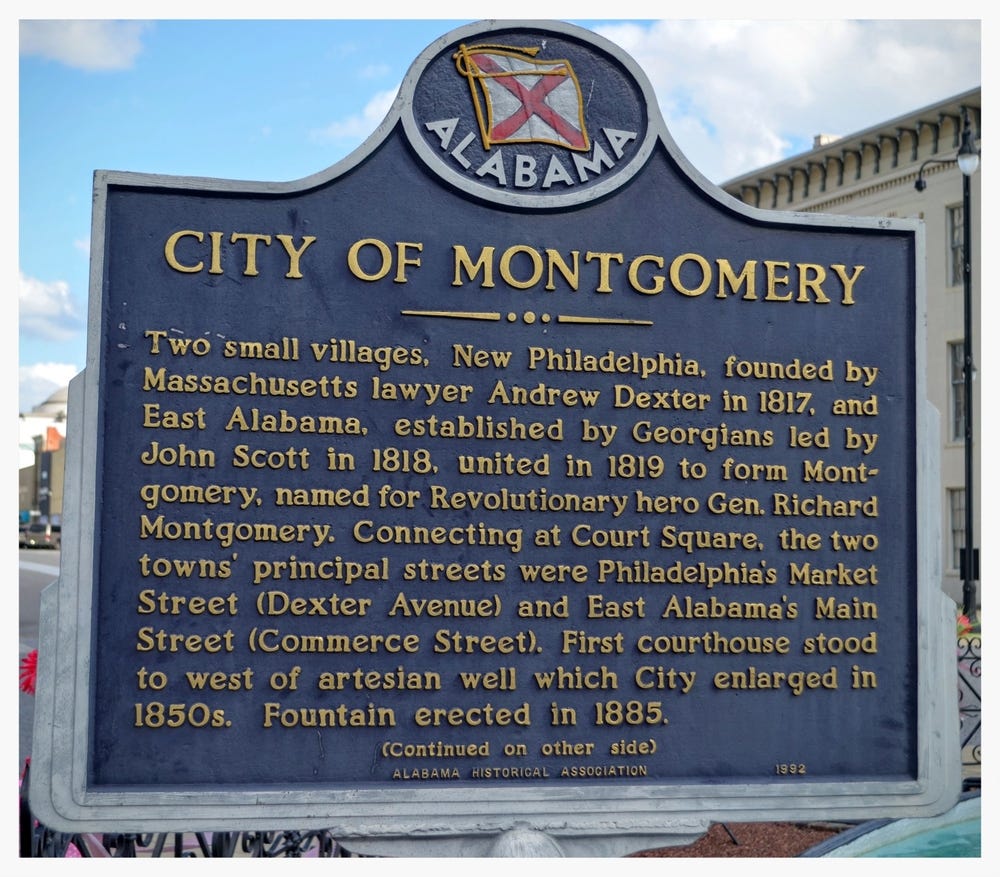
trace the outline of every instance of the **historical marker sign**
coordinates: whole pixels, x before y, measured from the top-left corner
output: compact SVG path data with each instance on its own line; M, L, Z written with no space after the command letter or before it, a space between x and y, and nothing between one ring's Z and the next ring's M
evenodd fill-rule
M932 579L936 498L927 489L933 462L922 375L922 233L918 223L764 213L736 203L699 177L671 143L644 75L619 50L592 34L563 24L474 24L441 38L414 63L390 116L361 150L327 172L289 185L97 173L90 362L72 397L72 497L61 582L48 596L32 804L49 823L114 830L328 826L356 848L475 854L518 823L554 838L569 852L622 852L699 833L711 819L852 818L937 812L951 805L958 787L953 672L944 601Z

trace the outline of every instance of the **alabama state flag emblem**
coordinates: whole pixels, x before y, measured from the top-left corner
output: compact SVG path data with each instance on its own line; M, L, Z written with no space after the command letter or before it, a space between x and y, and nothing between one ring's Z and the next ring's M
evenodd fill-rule
M496 45L463 46L453 56L458 72L468 80L484 149L489 150L493 145L509 143L546 143L577 151L589 151L590 143L584 121L582 93L575 74L568 60L540 60L535 57L540 50L534 46L525 48Z

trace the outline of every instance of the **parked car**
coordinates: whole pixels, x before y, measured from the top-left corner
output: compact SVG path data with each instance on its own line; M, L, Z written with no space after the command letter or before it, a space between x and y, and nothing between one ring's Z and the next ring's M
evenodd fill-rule
M19 549L27 548L27 531L29 525L23 524L19 526Z
M34 523L29 525L25 535L27 548L46 548L61 549L61 526L57 525L41 523Z

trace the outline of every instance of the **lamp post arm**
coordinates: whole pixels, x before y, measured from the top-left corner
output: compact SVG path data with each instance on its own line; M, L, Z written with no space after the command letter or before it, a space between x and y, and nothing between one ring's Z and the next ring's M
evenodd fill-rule
M946 159L936 159L932 158L926 160L920 165L915 183L915 187L917 191L923 191L926 187L926 182L923 177L924 171L929 165L936 164L954 164L957 160L956 158Z

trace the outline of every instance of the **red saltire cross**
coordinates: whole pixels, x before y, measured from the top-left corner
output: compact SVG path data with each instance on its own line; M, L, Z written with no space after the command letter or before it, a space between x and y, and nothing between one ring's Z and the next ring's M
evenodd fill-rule
M499 75L493 80L511 92L522 104L522 108L494 126L491 135L498 141L507 139L535 114L574 147L585 148L586 144L581 132L573 126L560 114L546 103L545 99L551 91L566 81L566 67L559 72L554 71L539 75L539 81L529 89L522 85L517 75ZM478 67L485 72L495 74L506 74L489 55L473 55Z

